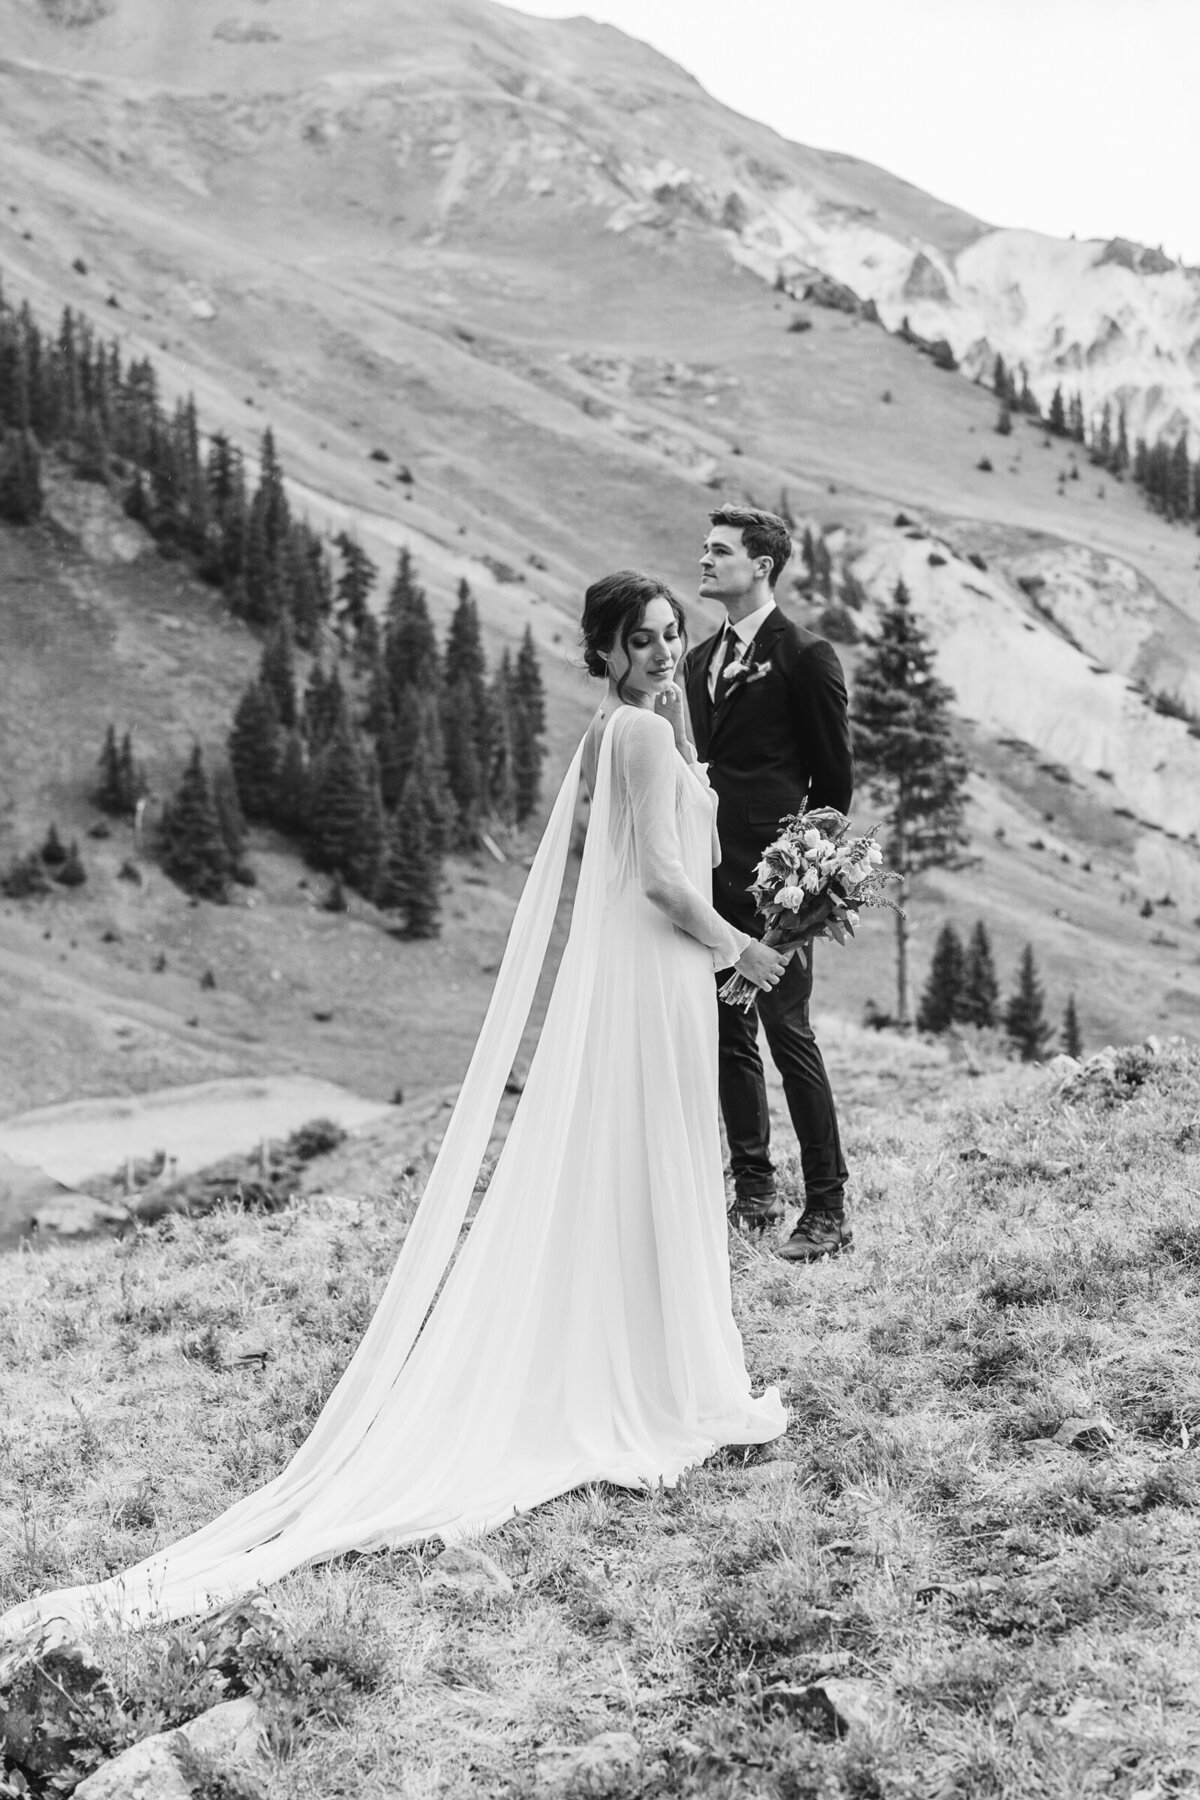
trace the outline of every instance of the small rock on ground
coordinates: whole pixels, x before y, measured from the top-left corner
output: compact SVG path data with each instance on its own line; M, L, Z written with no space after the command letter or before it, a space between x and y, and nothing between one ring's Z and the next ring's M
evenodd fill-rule
M618 1782L635 1780L641 1767L641 1751L637 1740L628 1732L610 1731L601 1734L579 1746L545 1746L538 1753L540 1774L558 1794L583 1796L593 1792L608 1793L618 1791Z
M1106 1448L1115 1440L1114 1428L1103 1417L1093 1416L1087 1418L1073 1417L1066 1419L1054 1434L1054 1441L1067 1447L1082 1451L1092 1451Z
M482 1599L499 1599L512 1597L514 1590L513 1583L495 1561L484 1552L466 1547L452 1547L444 1550L422 1583L423 1592L452 1591L467 1597Z

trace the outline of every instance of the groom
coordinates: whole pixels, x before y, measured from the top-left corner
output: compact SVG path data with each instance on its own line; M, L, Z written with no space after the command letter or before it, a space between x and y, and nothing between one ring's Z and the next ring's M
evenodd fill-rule
M829 643L786 619L774 604L774 586L792 551L791 535L781 518L760 510L727 506L714 511L700 563L700 596L720 602L728 618L718 631L687 654L684 676L696 745L718 797L722 862L714 872L714 906L727 922L758 937L763 925L749 890L764 848L778 835L779 820L802 805L848 810L854 786L846 687L839 661ZM806 1262L847 1249L854 1236L845 1216L844 1190L847 1177L830 1083L809 1022L812 950L805 961L794 955L776 989L758 996L757 1014L719 1003L719 1088L735 1190L733 1217L749 1229L761 1229L784 1217L769 1150L769 1112L758 1039L759 1016L781 1078L801 1154L806 1199L799 1221L779 1253L789 1261Z

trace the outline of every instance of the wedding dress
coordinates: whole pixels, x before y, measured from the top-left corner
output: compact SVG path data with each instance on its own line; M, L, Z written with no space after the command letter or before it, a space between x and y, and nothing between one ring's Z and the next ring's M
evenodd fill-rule
M669 723L646 709L617 707L600 736L592 809L567 944L521 1100L479 1211L449 1270L506 1079L527 1020L561 890L585 745L572 761L526 884L479 1041L420 1206L371 1325L305 1442L283 1473L202 1529L111 1579L34 1598L0 1618L0 1637L45 1620L138 1624L199 1614L307 1564L345 1553L483 1533L517 1513L583 1484L668 1485L722 1444L767 1442L786 1428L776 1389L753 1398L731 1306L718 1115L714 967L728 966L746 944L710 907L715 801L702 772L678 755Z

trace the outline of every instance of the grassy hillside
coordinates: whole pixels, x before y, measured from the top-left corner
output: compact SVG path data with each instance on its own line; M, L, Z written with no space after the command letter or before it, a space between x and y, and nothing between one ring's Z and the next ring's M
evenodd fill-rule
M762 1454L723 1453L665 1493L578 1492L513 1522L485 1541L501 1580L483 1592L437 1586L438 1552L374 1555L291 1576L267 1596L288 1654L259 1655L274 1724L269 1796L611 1794L884 1800L1176 1795L1200 1792L1196 1525L1200 1391L1192 1345L1200 1269L1194 1199L1200 1069L1194 1053L1127 1051L1068 1091L1055 1075L999 1068L971 1080L939 1051L844 1031L834 1044L835 1078L854 1115L847 1148L858 1177L857 1255L805 1271L734 1242L735 1299L754 1381L780 1385L792 1415L787 1436ZM269 1218L225 1213L143 1231L123 1242L0 1263L0 1341L9 1375L0 1405L0 1607L48 1585L103 1575L193 1527L287 1461L358 1338L411 1216L413 1182L341 1161L336 1191ZM216 1666L215 1637L186 1628L98 1647L125 1707L91 1719L93 1742L133 1737L211 1705L242 1665ZM570 1772L572 1750L606 1732L629 1734L624 1768L592 1780ZM813 1687L851 1722L843 1738Z

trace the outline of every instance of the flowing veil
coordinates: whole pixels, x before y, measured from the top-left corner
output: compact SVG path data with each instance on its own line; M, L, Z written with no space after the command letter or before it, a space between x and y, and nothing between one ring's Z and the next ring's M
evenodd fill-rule
M305 1501L332 1481L377 1422L443 1282L468 1209L504 1089L530 1013L560 899L578 795L583 749L581 742L566 773L521 895L484 1023L422 1198L382 1297L358 1348L327 1400L309 1436L281 1474L192 1535L108 1581L39 1596L0 1617L0 1637L51 1617L161 1618L188 1614L195 1600L246 1591L265 1578L255 1551L275 1543L277 1563L287 1538L287 1568L351 1546L328 1550L305 1540ZM586 1019L585 995L594 963L594 917L604 888L600 851L608 840L609 758L604 758L598 777L568 943L552 1001L567 1019Z

